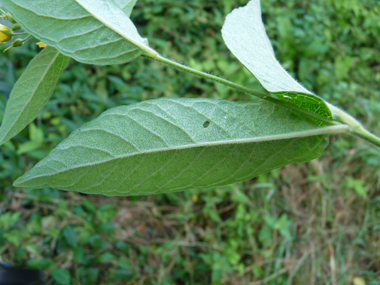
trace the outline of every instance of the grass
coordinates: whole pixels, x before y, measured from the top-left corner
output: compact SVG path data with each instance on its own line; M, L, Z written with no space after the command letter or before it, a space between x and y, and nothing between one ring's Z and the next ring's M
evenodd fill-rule
M203 97L245 101L249 98L232 90L144 59L140 59L123 66L97 67L71 62L50 102L33 124L0 149L0 259L14 265L40 268L48 274L48 284L281 284L352 284L359 285L359 276L369 285L380 284L380 151L356 138L336 136L322 158L307 163L294 164L243 183L224 187L153 196L113 198L52 190L14 189L11 182L43 157L73 130L111 107L161 97ZM280 0L263 1L264 18L278 57L287 69L308 88L361 119L368 128L380 135L380 29L379 22L380 8L375 1ZM231 1L161 1L141 0L132 16L142 34L148 37L153 47L170 58L208 72L216 74L262 91L256 80L230 55L222 41L220 31L224 17L234 6ZM0 58L0 110L4 109L10 89L26 64L37 51L33 41L23 47L12 50Z

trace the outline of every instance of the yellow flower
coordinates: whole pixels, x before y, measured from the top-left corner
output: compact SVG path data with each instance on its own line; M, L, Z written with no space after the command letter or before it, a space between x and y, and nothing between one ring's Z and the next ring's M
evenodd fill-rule
M39 46L39 48L45 48L48 46L46 44L41 41L41 42L36 43L37 46Z
M4 43L7 42L12 38L11 31L8 27L5 26L0 24L0 43Z

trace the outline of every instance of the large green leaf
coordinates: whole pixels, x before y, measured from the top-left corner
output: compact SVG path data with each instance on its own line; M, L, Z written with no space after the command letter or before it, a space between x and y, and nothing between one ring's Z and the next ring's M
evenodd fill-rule
M143 102L135 105L116 107L105 112L100 117L76 130L43 160L15 182L14 186L35 188L52 187L60 189L107 195L138 195L168 192L222 185L245 180L293 162L307 161L318 157L327 146L326 133L337 132L337 127L328 127L318 128L316 123L283 107L261 100L256 102L244 103L206 99L163 99Z
M130 16L133 9L137 1L138 0L115 0L115 1L124 12L127 16Z
M251 0L246 6L238 8L231 12L226 18L222 31L223 38L226 44L231 51L255 76L266 90L277 95L280 99L294 104L304 109L328 118L332 118L331 112L323 99L315 95L300 84L282 67L275 57L274 50L266 33L261 14L260 0Z
M69 62L69 58L61 54L55 49L51 47L47 47L34 58L29 64L24 72L16 83L10 95L6 108L2 124L0 128L0 145L1 145L16 135L32 121L34 120L41 111L52 94L63 71Z
M130 19L114 0L48 0L3 0L4 6L24 29L31 34L45 43L56 48L62 53L84 63L103 65L116 64L124 63L133 60L145 52L149 54L156 54L156 52L148 46L147 41L140 36L136 28Z

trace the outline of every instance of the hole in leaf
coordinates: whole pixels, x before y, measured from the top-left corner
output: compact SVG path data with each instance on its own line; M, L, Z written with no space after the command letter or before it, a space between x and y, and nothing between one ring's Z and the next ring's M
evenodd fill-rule
M203 125L204 128L208 128L210 124L210 121L205 121Z

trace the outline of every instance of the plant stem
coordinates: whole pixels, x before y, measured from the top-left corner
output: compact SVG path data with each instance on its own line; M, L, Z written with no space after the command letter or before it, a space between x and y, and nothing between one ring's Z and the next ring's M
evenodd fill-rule
M330 125L341 125L341 123L306 110L300 108L295 105L282 100L277 99L275 95L262 93L251 89L233 82L201 71L192 68L168 59L163 57L159 55L155 57L148 54L142 54L144 57L155 60L174 67L183 71L185 71L194 75L220 83L233 88L240 91L260 98L282 106L312 118Z
M279 99L274 95L262 93L251 89L233 82L195 69L165 58L160 55L142 54L144 57L161 62L174 67L180 70L190 73L199 77L211 80L233 88L240 91L260 98L282 106L304 115L325 123L331 125L343 125L342 123L319 115L309 111L300 108L295 105ZM345 124L352 128L352 133L377 146L380 147L380 138L367 131L357 120L345 112L326 102L326 104L331 111Z
M8 50L14 47L17 47L22 45L33 36L30 35L29 36L23 39L16 39L12 44L12 45L7 48L2 52L4 53L8 51Z
M365 140L372 143L373 144L379 147L380 147L380 138L371 133L367 130L364 128L360 128L362 129L353 130L353 132L352 133L359 137L360 137Z
M11 33L12 36L21 35L27 34L27 32L24 32L20 33Z
M349 125L352 129L352 133L370 142L379 147L380 147L380 138L371 133L363 127L363 125L356 119L346 112L328 103L327 104L328 106L333 113L334 114L345 124Z

